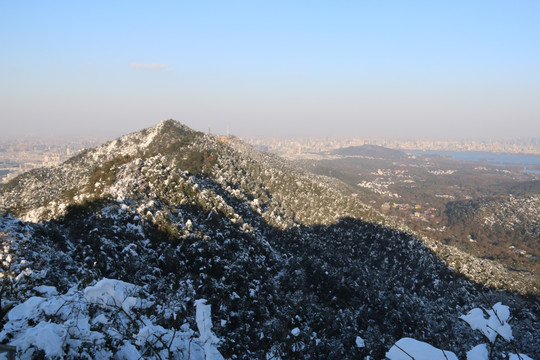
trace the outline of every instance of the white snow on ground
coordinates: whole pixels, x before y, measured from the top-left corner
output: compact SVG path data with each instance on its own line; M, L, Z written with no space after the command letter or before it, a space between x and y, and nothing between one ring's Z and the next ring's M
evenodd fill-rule
M15 339L11 344L19 348L27 348L32 345L44 351L47 357L56 357L61 358L64 353L62 347L64 338L67 336L67 331L64 326L52 323L41 322L34 327L27 328L22 335Z
M212 324L210 315L211 313L211 306L206 304L207 301L204 299L200 299L195 301L196 309L196 320L198 329L200 334L200 338L203 342L211 338L213 335L212 330L211 332Z
M510 353L509 356L509 360L533 360L533 359L526 355L520 353L519 356L516 354Z
M31 297L23 303L14 307L8 314L8 321L13 322L35 317L38 313L40 311L39 306L45 299L41 297Z
M116 358L124 360L139 359L141 356L139 352L135 346L128 342L127 342L119 348L117 353L116 354Z
M104 278L94 285L86 288L84 292L87 301L98 304L112 306L121 307L127 314L137 303L137 299L129 295L134 293L136 286L132 284L130 284L117 280L112 280Z
M513 339L511 327L508 323L510 316L509 306L503 305L499 302L489 309L474 308L467 314L459 317L467 322L473 330L479 330L494 345L498 335L508 342ZM456 355L449 351L444 351L436 348L426 343L410 338L402 338L386 353L386 357L391 360L448 360L457 359ZM487 344L481 344L472 348L467 354L467 360L489 360L489 353ZM515 354L509 353L509 360L533 360L525 354Z
M355 342L357 347L360 348L364 348L365 346L365 341L359 336L357 336Z
M52 286L48 286L42 285L43 286L38 286L34 287L34 291L35 290L41 294L48 296L58 295L56 288Z
M144 136L139 132L126 135L97 148L92 155L95 161L104 156L108 158L112 153L114 156L123 155L134 155L139 151L148 147L163 126L164 121L157 125L148 129L148 133Z
M153 324L152 319L144 316L144 309L153 304L145 298L149 296L136 286L122 281L110 279L103 279L81 291L73 288L63 295L58 295L54 287L36 287L45 297L32 297L12 309L7 315L8 320L0 334L0 343L9 340L9 344L17 347L19 359L32 359L37 355L36 351L42 350L47 358L138 359L159 359L188 358L192 360L224 360L217 348L220 341L211 330L211 307L203 300L196 300L196 318L200 336L194 338L194 332L187 323L175 330Z
M488 360L489 352L486 344L481 344L476 346L469 351L467 353L467 360Z
M207 300L203 299L195 300L196 310L196 321L200 336L199 338L203 346L206 360L223 360L223 358L217 350L216 346L219 342L219 340L211 330L212 326L211 313L211 305L206 305Z
M410 338L402 338L386 353L386 357L391 360L411 360L411 357L417 360L458 360L457 356L452 352L436 348L429 344Z
M472 309L467 315L460 316L460 318L468 323L473 330L478 330L488 338L491 343L493 344L498 334L499 335L508 341L513 339L511 327L507 322L510 316L509 306L503 305L499 302L494 305L492 309L483 310L479 308ZM489 317L488 318L484 317L486 313Z

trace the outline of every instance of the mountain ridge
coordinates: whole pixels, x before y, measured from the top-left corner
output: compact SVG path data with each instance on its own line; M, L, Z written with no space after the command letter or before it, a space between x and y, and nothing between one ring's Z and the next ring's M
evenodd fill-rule
M69 204L82 202L94 197L111 196L107 191L120 192L144 167L133 163L149 157L177 175L163 181L172 181L174 177L181 179L182 186L193 186L182 184L188 180L204 188L208 179L213 178L219 183L207 190L222 197L227 196L250 202L249 207L260 212L267 221L274 225L279 222L281 227L304 224L331 224L343 217L351 216L414 234L451 267L477 281L497 287L498 279L505 279L506 287L523 292L537 293L540 288L538 279L526 273L513 272L488 259L477 259L451 246L447 246L415 233L403 225L378 213L360 202L342 194L340 188L343 184L333 178L313 174L292 162L257 150L235 138L229 138L225 142L213 136L192 130L175 120L166 120L153 127L118 138L94 149L89 149L55 168L34 170L15 179L0 189L0 211L10 211L24 220L36 222L60 216ZM461 266L464 257L468 262L475 266ZM137 193L137 189L132 186L130 191ZM120 173L118 184L113 184ZM25 207L30 207L31 211L24 211ZM245 166L250 166L247 174Z
M332 151L331 154L336 155L345 156L343 157L353 156L390 159L398 160L409 157L406 153L399 150L392 149L382 146L365 144L361 146L351 146L344 148L337 149Z
M13 301L20 301L38 282L64 289L75 284L91 284L104 275L139 284L162 300L157 302L162 309L180 306L184 299L205 298L217 306L216 314L225 324L216 328L217 335L225 339L220 351L227 357L261 357L271 354L293 358L356 358L369 355L380 358L392 342L405 335L428 340L436 346L449 346L462 349L469 344L464 326L457 318L470 305L486 302L485 298L503 300L521 309L517 316L521 322L516 328L524 339L534 338L538 311L538 300L486 289L465 279L448 268L431 250L443 245L416 238L412 234L383 226L387 220L354 199L344 196L323 178L296 169L293 163L256 151L232 137L224 141L192 130L174 121L165 121L154 127L112 141L96 149L87 151L63 164L67 169L53 169L41 175L50 183L45 185L38 170L0 190L3 211L17 208L25 223L8 216L2 217L2 241L19 261L19 276L30 265L34 275L46 270L50 276L21 275L20 291L12 293ZM351 347L358 333L370 342L370 350ZM156 309L154 316L167 325L178 326ZM185 310L176 310L179 316L194 321ZM295 328L302 330L300 337L287 332ZM450 262L457 256L449 251L446 255ZM524 342L527 350L535 345ZM23 201L28 207L16 206ZM82 164L89 168L76 170Z

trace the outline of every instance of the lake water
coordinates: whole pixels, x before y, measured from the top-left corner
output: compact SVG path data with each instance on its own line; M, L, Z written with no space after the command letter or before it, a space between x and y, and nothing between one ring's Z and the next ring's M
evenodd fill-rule
M430 155L441 155L457 161L476 162L484 162L489 165L500 166L519 166L523 167L525 172L540 174L540 170L533 168L540 166L540 155L510 154L503 154L480 152L461 152L439 151L432 151L410 150L406 153L417 156Z

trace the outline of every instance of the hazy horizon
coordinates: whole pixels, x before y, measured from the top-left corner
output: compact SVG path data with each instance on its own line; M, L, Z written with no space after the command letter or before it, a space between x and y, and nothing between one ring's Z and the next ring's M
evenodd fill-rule
M381 136L357 134L357 135L299 135L292 134L274 135L257 134L253 135L250 134L240 135L231 130L228 135L250 140L283 140L287 141L316 139L343 140L362 139L367 141L371 140L376 141L392 141L405 142L409 141L430 142L487 142L491 141L496 142L518 142L534 140L540 141L540 136L533 135L525 136L508 136L494 137L480 136L476 137L464 136L460 137L442 136L437 137L433 136L395 136L381 135ZM28 132L12 135L0 133L0 141L6 142L15 141L27 141L34 142L38 141L47 144L77 141L89 141L106 142L159 124L162 120L151 125L146 126L130 131L121 131L114 133L110 132L108 133L90 132L87 134L64 134L58 133L34 134ZM197 128L180 121L179 122L196 130L218 136L223 136L227 135L226 124L224 129L218 129L221 131L215 131L210 128ZM175 119L171 120L179 121Z
M3 139L30 136L91 136L116 137L154 125L165 119L172 118L200 131L224 134L228 126L233 135L255 137L357 137L439 139L489 139L528 138L540 136L540 2L522 0L513 2L497 1L464 2L388 1L372 3L314 1L258 3L243 1L197 3L168 1L157 4L128 2L3 2L0 6L0 45L4 52L0 60L0 115Z

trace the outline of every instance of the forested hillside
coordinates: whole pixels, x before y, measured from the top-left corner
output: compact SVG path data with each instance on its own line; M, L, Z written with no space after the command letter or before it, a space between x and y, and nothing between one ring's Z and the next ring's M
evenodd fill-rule
M172 120L84 152L57 168L33 170L0 188L0 239L3 244L1 341L17 345L22 359L59 353L69 357L88 357L98 349L102 358L112 357L120 351L148 358L189 358L191 342L207 355L218 350L226 358L340 359L383 358L394 342L408 336L463 355L480 341L460 316L477 307L503 302L512 308L516 344L523 353L539 357L540 304L537 296L508 292L509 288L534 295L534 279L511 274L487 260L480 260L427 238L417 238L412 232L340 192L338 181L311 174L279 158L259 152L233 138L220 139L194 131ZM83 290L88 307L80 307L79 332L73 332L58 313L50 314L50 306L38 305L36 312L16 316L10 312L34 298L49 298L66 293L71 299ZM46 321L59 323L57 330L71 340L58 349L51 350L37 341L21 342L30 330L51 329ZM127 293L121 303L96 303L91 292L104 286L102 278L118 280ZM213 332L220 342L198 321L202 298L212 307ZM160 328L161 338L141 335ZM510 352L513 345L502 343L502 351Z

